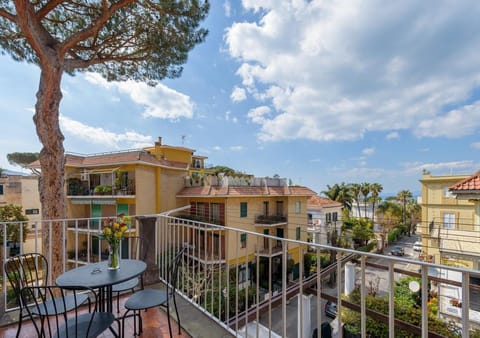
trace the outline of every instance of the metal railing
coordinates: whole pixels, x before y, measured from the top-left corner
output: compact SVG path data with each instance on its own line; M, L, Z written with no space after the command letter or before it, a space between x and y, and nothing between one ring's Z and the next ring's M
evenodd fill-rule
M166 282L169 263L175 252L186 247L183 263L179 270L178 292L188 302L233 335L243 337L311 337L314 329L320 330L323 322L330 322L330 326L340 337L352 334L365 337L371 334L372 325L389 338L407 333L412 336L431 337L451 336L468 337L471 330L476 330L480 325L477 300L470 296L480 292L480 287L474 285L480 273L476 271L422 262L417 260L363 252L268 235L234 227L209 224L177 217L174 212L134 218L132 228L141 233L142 229L139 218L152 218L155 225L154 247L149 249L149 254L154 256L160 279ZM93 244L94 234L102 229L102 219L62 219L65 244L63 251L63 270L102 259L101 249ZM41 228L50 226L51 221L43 221L31 229L26 242L19 243L19 253L41 251ZM413 301L407 310L397 291L403 280L407 280ZM2 301L7 312L15 309L4 274L2 284ZM336 302L339 315L334 322L325 315L324 306L327 301ZM21 239L23 235L23 223L0 223L3 234L3 243L7 243L7 227L18 226ZM265 240L278 243L281 254L276 255L272 246L268 255L261 253ZM9 246L4 245L2 249L3 259L10 255ZM333 259L328 266L323 258L328 256ZM43 253L51 262L51 253Z

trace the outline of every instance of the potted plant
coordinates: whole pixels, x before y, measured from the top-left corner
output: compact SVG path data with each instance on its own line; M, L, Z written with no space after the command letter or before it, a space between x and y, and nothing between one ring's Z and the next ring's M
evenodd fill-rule
M97 195L103 195L104 191L104 187L101 185L99 185L94 188L94 193Z

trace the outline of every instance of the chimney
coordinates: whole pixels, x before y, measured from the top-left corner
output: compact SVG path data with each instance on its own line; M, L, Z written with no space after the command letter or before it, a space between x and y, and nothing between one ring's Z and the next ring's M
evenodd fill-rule
M161 146L162 144L162 137L159 136L157 141L155 142L155 146Z

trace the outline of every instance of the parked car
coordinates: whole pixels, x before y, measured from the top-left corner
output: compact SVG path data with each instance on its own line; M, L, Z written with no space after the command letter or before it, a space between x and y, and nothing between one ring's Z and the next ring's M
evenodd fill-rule
M422 243L418 241L414 243L413 246L413 250L419 252L423 251L422 250Z
M329 301L327 301L325 305L325 315L331 318L335 318L337 315L337 304L333 302Z
M390 251L392 255L399 256L404 256L405 252L404 253L404 248L399 246L395 246L390 250L392 251Z

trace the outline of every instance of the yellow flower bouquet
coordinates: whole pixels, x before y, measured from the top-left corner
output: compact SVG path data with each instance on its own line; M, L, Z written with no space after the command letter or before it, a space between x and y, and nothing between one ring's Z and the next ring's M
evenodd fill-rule
M128 225L131 219L123 214L119 214L117 219L108 218L104 220L102 232L98 234L98 237L103 240L106 240L109 245L109 252L108 269L118 269L120 262L120 244L123 238L125 238L128 229Z

